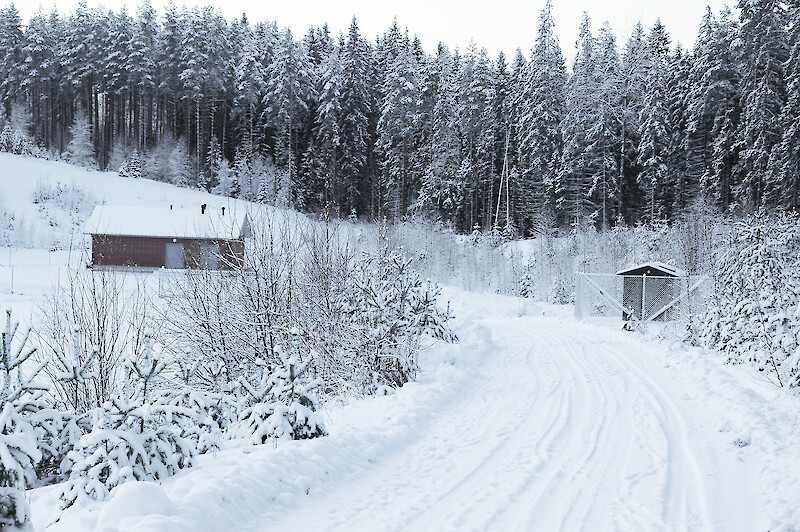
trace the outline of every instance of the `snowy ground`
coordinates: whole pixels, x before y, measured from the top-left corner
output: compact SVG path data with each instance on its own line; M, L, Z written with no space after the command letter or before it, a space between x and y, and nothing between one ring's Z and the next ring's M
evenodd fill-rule
M757 378L749 367L724 366L720 357L675 345L647 342L641 335L575 322L563 308L536 305L517 299L447 290L458 317L461 345L435 347L426 354L422 378L393 394L326 409L331 437L310 441L225 451L159 486L152 484L122 485L108 503L70 511L51 530L415 530L794 530L800 527L800 450L795 444L800 433L800 399ZM33 508L38 530L54 518L56 490L46 487L35 492Z
M793 392L776 388L748 366L727 366L719 355L618 330L620 323L591 324L574 321L571 309L533 304L524 300L448 289L444 295L453 302L460 345L435 346L424 354L421 378L390 395L325 407L329 438L229 450L200 458L198 466L160 484L132 483L116 488L110 501L68 510L58 523L58 485L30 491L36 530L131 530L555 530L800 530L800 398ZM91 201L130 205L191 205L222 200L199 192L0 153L0 203L25 222L20 234L48 242L48 216L30 201L39 182L73 184L87 191ZM0 304L25 319L77 255L35 249L0 251Z

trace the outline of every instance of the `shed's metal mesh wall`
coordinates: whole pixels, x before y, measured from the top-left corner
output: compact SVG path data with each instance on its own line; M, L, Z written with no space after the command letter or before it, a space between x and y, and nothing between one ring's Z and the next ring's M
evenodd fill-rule
M609 274L595 274L581 273L576 275L576 291L575 314L579 319L595 317L614 318L636 322L645 322L652 321L689 323L703 314L707 308L711 285L705 277L696 276L682 277L638 276L625 276Z

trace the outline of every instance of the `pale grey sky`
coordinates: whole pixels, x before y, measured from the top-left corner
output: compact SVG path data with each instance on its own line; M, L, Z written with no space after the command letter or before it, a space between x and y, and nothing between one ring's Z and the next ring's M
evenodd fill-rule
M309 26L328 22L333 34L346 30L355 14L363 34L371 39L388 28L396 15L400 25L419 35L426 50L432 53L440 40L452 47L466 48L472 38L479 47L486 47L492 57L502 50L512 58L517 46L528 56L537 32L539 13L545 0L402 0L390 5L372 0L341 0L337 1L315 0L208 0L186 4L202 3L219 7L227 19L246 13L251 21L276 20L281 27L290 26L296 37L304 34ZM647 31L659 16L671 35L673 45L678 41L686 48L691 48L707 3L716 13L727 4L736 4L735 0L672 0L668 2L655 2L648 0L554 0L554 13L557 33L568 64L572 61L578 29L583 11L589 11L596 31L607 19L620 40L621 48L637 21L641 21ZM43 0L40 6L48 12L54 3L62 13L73 10L79 0ZM125 3L132 12L139 0L88 0L91 6L102 5L116 10ZM38 8L37 1L16 1L17 6L25 20ZM156 8L161 9L168 0L151 0ZM183 0L174 0L179 6Z

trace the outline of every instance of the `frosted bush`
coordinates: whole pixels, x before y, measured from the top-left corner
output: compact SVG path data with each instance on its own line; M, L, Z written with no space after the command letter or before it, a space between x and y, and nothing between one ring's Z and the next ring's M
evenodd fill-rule
M715 281L715 301L706 314L701 327L700 337L707 345L727 353L730 362L750 362L773 377L779 385L797 386L800 375L800 269L800 226L796 215L787 214L774 217L757 216L735 225L728 248L719 260L719 271Z
M281 348L276 350L281 365L273 370L264 364L259 380L252 383L243 377L239 380L248 397L249 404L241 414L241 426L242 434L250 444L264 444L269 438L284 439L308 439L326 435L323 418L316 412L316 400L314 392L322 383L321 379L312 379L309 374L314 362L313 353L308 354L302 361L295 343L292 356L286 356Z
M37 351L27 345L28 332L18 336L18 323L12 322L10 309L6 311L6 324L0 344L0 525L5 526L27 527L30 519L30 510L24 496L25 489L32 484L35 479L34 467L42 457L38 447L36 433L26 417L41 407L40 399L42 388L34 383L43 366L38 365L30 375L23 375L22 365Z

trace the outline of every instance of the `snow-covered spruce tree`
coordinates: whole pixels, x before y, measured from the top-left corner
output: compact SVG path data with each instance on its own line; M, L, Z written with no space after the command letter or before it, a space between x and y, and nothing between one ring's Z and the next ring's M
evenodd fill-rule
M0 151L5 152L11 152L13 144L13 132L10 124L5 124L4 128L0 134Z
M552 14L552 0L547 0L540 15L539 31L528 68L528 78L518 102L519 106L517 124L522 170L521 177L524 184L521 200L522 215L532 221L543 216L546 206L554 211L564 205L566 188L558 165L562 146L561 126L565 113L565 91L567 78L563 55L554 31L555 25Z
M93 411L93 424L91 432L81 437L74 449L68 455L73 464L70 479L65 485L61 497L65 508L83 499L104 500L115 486L132 480L160 480L173 475L179 470L191 466L196 452L191 440L183 436L181 427L186 425L181 417L192 418L193 412L189 409L165 404L153 390L153 385L167 366L162 355L153 348L152 340L148 334L143 353L138 357L133 356L124 361L126 372L121 393Z
M233 396L227 393L219 383L226 367L220 361L210 364L201 364L195 356L195 362L189 363L179 358L175 363L174 371L178 381L174 390L162 393L159 399L159 407L163 408L169 421L180 427L182 437L190 440L199 454L220 450L225 432L237 419L237 405ZM187 352L187 359L191 360L191 352ZM187 411L192 413L191 417L186 415Z
M741 49L741 79L739 89L741 96L741 113L736 143L740 150L738 164L733 170L738 182L737 196L751 212L763 204L774 205L780 183L770 182L770 155L775 147L780 148L782 125L780 121L781 111L786 101L786 81L784 66L789 58L789 54L785 23L787 19L785 3L777 0L762 0L758 1L740 0L738 4L742 23L737 41Z
M78 329L73 336L72 352L55 351L51 360L55 370L48 373L58 384L52 392L55 398L55 407L41 408L30 416L30 420L36 432L42 454L42 458L37 467L38 483L49 484L66 480L73 465L67 454L75 447L81 436L92 429L88 413L91 394L87 382L96 379L97 375L92 369L97 356L97 351L93 350L87 355L81 351Z
M591 142L589 132L595 123L596 112L598 104L597 42L591 31L591 21L587 13L584 13L578 40L576 44L577 50L572 70L566 89L565 115L561 125L563 142L562 159L560 165L563 175L559 178L565 185L565 210L570 223L577 225L584 224L594 208L588 200L592 179L591 175L593 154L589 147Z
M351 279L343 296L342 309L350 324L351 344L347 347L360 362L360 366L364 372L360 377L361 382L353 383L367 393L373 393L382 386L398 387L413 379L418 368L416 357L425 335L448 342L457 342L457 337L447 324L451 317L449 309L440 309L436 303L441 290L429 282L424 283L416 272L410 268L411 261L397 251L390 251L383 245L381 251L377 255L365 257L357 263Z
M10 129L11 133L9 149L5 150L15 154L22 155L42 156L43 155L37 147L36 143L29 133L31 122L31 114L26 105L20 102L11 105Z
M72 344L72 353L60 350L54 350L52 360L55 371L51 376L62 385L57 388L57 392L61 394L60 401L67 409L73 409L82 414L90 409L91 393L86 387L86 382L97 378L97 374L93 370L93 365L96 361L98 352L94 347L88 355L81 350L80 328L76 327L73 329Z
M167 178L170 183L180 186L187 186L192 182L193 176L192 163L188 151L185 139L179 139L175 144L169 155L168 163L169 167L166 173Z
M125 177L140 178L143 176L144 166L144 160L138 151L134 151L126 161L119 167L119 175Z
M235 175L226 158L221 158L216 169L216 173L215 178L218 184L213 188L212 193L230 197L235 196Z
M459 180L459 169L461 165L461 158L458 134L458 123L456 110L457 100L457 59L453 57L446 48L440 47L439 52L431 67L438 77L436 100L431 119L430 161L421 178L419 194L414 209L419 213L446 224L454 224L459 210L459 198L463 195L464 183Z
M220 149L219 143L216 137L212 137L209 143L206 158L205 168L200 177L198 185L207 191L211 192L219 186L220 182L218 178L221 163L224 158Z
M37 485L48 485L65 481L69 478L73 463L68 455L83 435L91 430L91 420L87 413L79 414L54 408L41 408L29 416L29 420L35 432L41 454L41 459L36 467Z
M292 354L288 357L278 346L275 351L281 364L273 369L261 361L263 367L259 380L252 383L244 377L240 377L240 383L247 395L248 406L243 410L240 417L242 434L251 445L264 444L269 438L286 439L308 439L327 435L322 417L316 411L316 400L313 391L322 384L322 379L312 379L309 374L314 362L314 353L309 353L301 358L298 346L300 331L295 329L292 333Z
M30 531L30 509L25 498L25 489L35 478L34 466L42 459L34 430L26 417L30 414L42 406L39 400L42 388L32 383L43 367L42 363L26 378L22 372L22 365L35 353L35 348L27 347L28 332L17 339L18 323L12 323L10 310L6 310L6 325L0 345L0 528L5 530L9 527Z
M85 111L81 110L76 113L72 126L71 125L69 130L71 139L67 147L67 156L70 163L85 167L90 167L95 166L94 147L91 137L91 125Z
M770 160L771 174L769 181L775 183L778 202L785 207L796 210L800 207L800 4L796 3L789 8L788 15L791 21L789 25L790 30L789 41L791 45L789 57L785 64L787 98L781 114L781 142L773 149Z
M574 298L573 294L569 288L569 284L567 280L562 277L558 277L553 284L550 296L550 303L560 305L565 305L573 302Z
M535 283L532 276L530 272L526 272L521 278L519 282L519 296L523 298L535 298Z
M729 362L750 362L769 375L781 386L797 386L800 382L800 275L800 227L797 215L784 214L773 217L759 214L735 226L725 253L718 262L719 268L715 283L715 302L707 312L701 328L701 340L709 346L727 353Z

